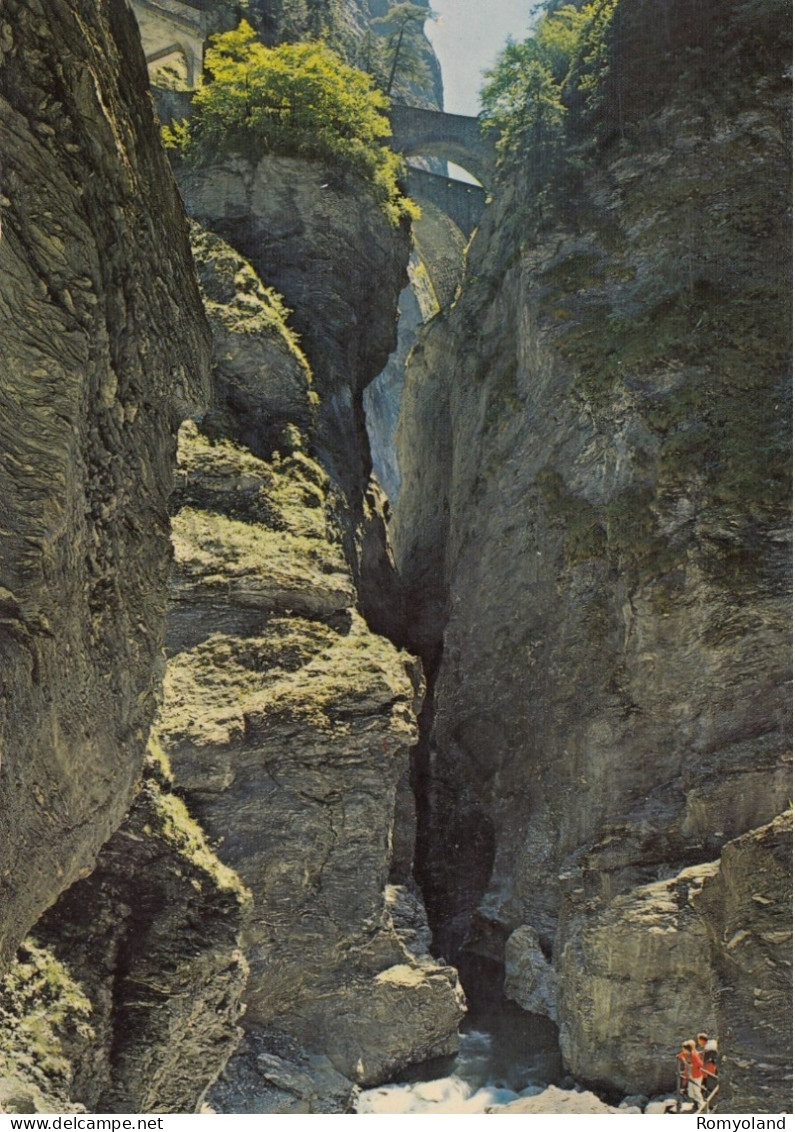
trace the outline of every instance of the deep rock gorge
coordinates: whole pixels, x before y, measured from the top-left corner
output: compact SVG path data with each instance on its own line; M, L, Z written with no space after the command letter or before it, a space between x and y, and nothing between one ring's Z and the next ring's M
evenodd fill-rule
M784 480L788 394L786 43L752 4L665 3L605 1L603 97L591 144L578 143L565 183L539 187L536 166L504 163L472 241L432 203L414 225L391 223L359 177L309 157L223 153L198 165L163 155L135 18L124 0L8 0L0 15L0 127L3 143L0 311L7 350L0 388L0 963L0 1111L351 1113L357 1091L456 1050L467 990L557 1033L565 1072L605 1096L669 1093L677 1044L696 1027L720 1035L722 1112L791 1109L791 769L789 703L789 499ZM354 61L386 3L344 0L327 30ZM293 33L290 6L255 0L248 15L271 42ZM437 65L427 44L425 79L398 83L402 100L440 107ZM233 27L234 4L195 3L203 30ZM514 1111L571 1111L572 1095L553 1088ZM622 74L638 83L631 108L620 102ZM392 500L373 476L373 448ZM167 90L158 107L185 100Z

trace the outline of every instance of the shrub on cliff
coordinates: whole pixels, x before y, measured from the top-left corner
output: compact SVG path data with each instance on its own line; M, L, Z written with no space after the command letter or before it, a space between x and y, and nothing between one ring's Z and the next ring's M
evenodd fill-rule
M165 145L179 149L187 159L200 160L220 152L238 151L258 156L270 153L319 159L362 176L370 185L392 223L417 212L411 202L401 193L397 181L402 159L381 143L392 133L385 112L389 103L364 72L346 65L334 51L320 42L304 42L268 48L259 42L252 27L243 20L236 30L212 36L205 58L205 68L210 77L194 96L192 121L165 127Z

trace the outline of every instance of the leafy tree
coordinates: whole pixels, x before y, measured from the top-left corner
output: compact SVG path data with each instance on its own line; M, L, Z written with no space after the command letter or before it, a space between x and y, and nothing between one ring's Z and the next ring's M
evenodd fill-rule
M329 47L316 41L265 47L245 20L233 31L212 36L205 57L205 68L210 77L194 95L192 120L164 130L165 145L180 149L187 158L197 161L224 150L258 154L275 153L322 159L338 167L353 170L368 182L392 222L417 211L399 190L397 180L402 160L382 143L392 133L385 113L389 103L364 72L349 66Z
M581 38L590 18L590 5L580 10L570 3L540 18L532 36L520 43L509 41L493 69L486 74L487 81L481 93L484 121L500 130L501 137L498 146L503 159L528 158L540 169L549 167L559 153L565 136L566 109L562 98L564 86L578 51Z

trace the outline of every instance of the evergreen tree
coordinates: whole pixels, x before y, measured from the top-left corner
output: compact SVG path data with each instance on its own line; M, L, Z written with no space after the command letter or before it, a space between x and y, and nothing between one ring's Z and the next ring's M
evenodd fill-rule
M393 4L379 22L388 29L386 56L388 60L388 70L384 85L387 96L391 96L398 74L409 81L421 81L427 77L427 69L422 58L422 31L426 20L432 17L432 13L426 8L421 8L411 2Z

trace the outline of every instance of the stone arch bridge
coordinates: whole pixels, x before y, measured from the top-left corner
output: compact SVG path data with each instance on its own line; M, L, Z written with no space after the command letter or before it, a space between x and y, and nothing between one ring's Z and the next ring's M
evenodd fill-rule
M407 106L393 103L389 116L393 132L390 142L391 147L406 156L436 157L457 164L473 175L487 189L493 178L495 159L494 141L482 128L478 118Z

